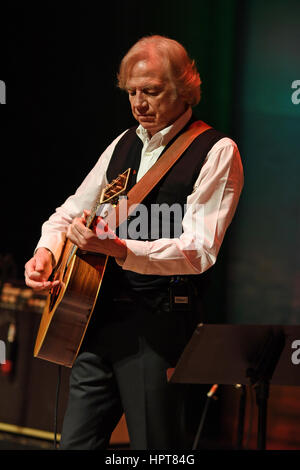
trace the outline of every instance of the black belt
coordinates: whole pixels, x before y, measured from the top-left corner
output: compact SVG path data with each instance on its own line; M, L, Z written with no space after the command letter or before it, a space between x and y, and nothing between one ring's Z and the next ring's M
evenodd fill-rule
M125 306L126 305L130 306L134 305L139 306L146 307L152 310L170 311L170 301L169 292L166 290L157 292L157 290L154 291L150 290L149 291L137 292L122 295L122 294L113 295L112 298L113 303L118 304Z

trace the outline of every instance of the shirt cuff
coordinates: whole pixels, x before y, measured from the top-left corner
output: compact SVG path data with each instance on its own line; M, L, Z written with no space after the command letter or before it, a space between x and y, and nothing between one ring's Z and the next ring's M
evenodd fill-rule
M64 244L65 240L60 237L56 238L57 237L49 237L51 238L46 237L42 237L38 243L34 251L34 253L38 250L36 249L43 247L49 250L52 254L56 265L60 257Z
M125 242L127 247L127 255L125 260L120 259L116 259L117 264L125 270L136 271L136 272L145 273L147 272L147 267L149 262L149 258L150 248L151 242L146 241L132 240L127 240L126 238Z

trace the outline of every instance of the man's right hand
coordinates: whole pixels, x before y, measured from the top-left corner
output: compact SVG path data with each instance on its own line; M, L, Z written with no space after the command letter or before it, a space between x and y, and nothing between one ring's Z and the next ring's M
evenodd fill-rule
M48 290L53 287L59 284L59 281L48 281L53 269L52 260L52 253L44 247L38 249L34 255L25 265L25 281L27 286L37 291Z

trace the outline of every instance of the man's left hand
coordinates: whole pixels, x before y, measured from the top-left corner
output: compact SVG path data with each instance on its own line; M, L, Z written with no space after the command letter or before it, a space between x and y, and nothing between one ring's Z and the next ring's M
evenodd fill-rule
M125 241L117 237L102 218L99 218L97 225L97 234L90 229L86 227L86 219L90 212L85 210L83 216L80 218L75 218L69 227L67 233L67 238L76 245L83 251L100 253L114 257L123 260L125 260L127 253L127 249Z

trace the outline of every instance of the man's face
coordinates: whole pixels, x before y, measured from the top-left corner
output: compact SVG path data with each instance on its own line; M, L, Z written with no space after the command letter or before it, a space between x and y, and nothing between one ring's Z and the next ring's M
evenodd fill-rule
M153 59L147 61L143 60L136 63L133 67L126 83L126 88L128 92L132 112L134 117L148 132L152 136L157 132L172 124L187 108L186 103L178 96L174 85L169 78L166 68L159 59Z

